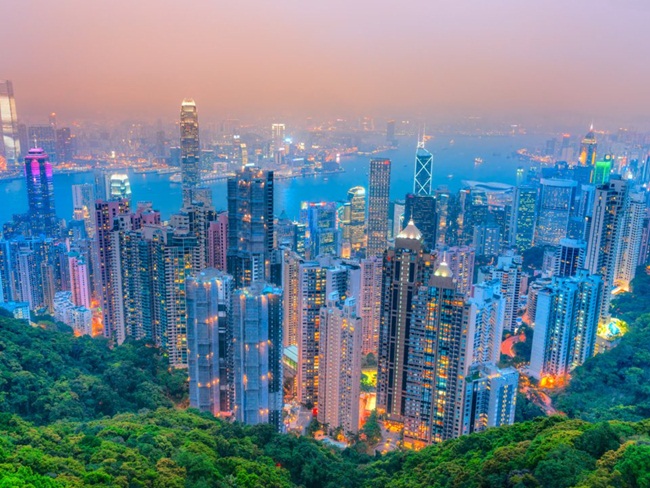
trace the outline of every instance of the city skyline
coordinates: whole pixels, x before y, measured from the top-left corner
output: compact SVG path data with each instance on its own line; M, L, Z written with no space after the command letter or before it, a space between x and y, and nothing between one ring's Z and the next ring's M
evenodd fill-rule
M1 76L14 81L20 118L35 119L56 111L68 119L113 117L173 118L175 105L186 96L196 99L207 118L234 115L347 115L354 113L391 117L409 114L447 118L463 115L520 117L535 120L579 117L584 121L638 122L650 106L643 81L650 73L634 54L650 41L644 29L650 10L642 1L545 2L543 6L503 0L487 4L474 0L467 5L412 1L398 7L389 2L344 4L338 0L321 5L295 4L288 0L272 8L264 3L223 5L211 4L165 5L157 9L157 22L148 22L150 3L127 4L122 0L103 7L70 0L53 5L40 0L39 17L32 16L32 6L16 3L0 8L14 19L0 34L0 40L13 49L5 51ZM35 67L48 73L47 89L43 88L40 77L33 75ZM233 18L246 19L247 29L240 29ZM185 18L186 28L177 28L178 18ZM503 24L504 15L519 21ZM599 36L602 31L616 32L616 36ZM52 35L53 28L67 35ZM155 44L139 40L155 38ZM345 83L335 82L344 74ZM417 64L418 76L411 74Z

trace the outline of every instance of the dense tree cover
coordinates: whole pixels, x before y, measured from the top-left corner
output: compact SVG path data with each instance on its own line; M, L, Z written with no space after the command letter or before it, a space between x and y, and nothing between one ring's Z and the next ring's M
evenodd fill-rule
M274 433L269 426L248 427L219 420L192 410L160 409L140 414L122 414L113 418L87 422L63 422L37 427L12 414L0 414L0 486L77 487L85 486L122 487L303 487L325 488L488 487L641 487L650 484L650 422L593 424L556 417L540 419L461 438L417 452L397 452L374 458L349 450L340 452L307 438Z
M62 419L73 420L90 420L125 412L136 412L142 409L155 409L162 406L171 406L182 401L186 394L186 372L169 372L166 361L156 349L142 342L130 342L111 350L106 340L87 337L74 337L71 332L62 331L53 323L46 328L32 327L1 313L0 318L0 411L15 413L26 419L42 424Z
M610 420L615 419L633 421L650 418L650 278L641 267L632 285L632 292L620 295L614 300L613 309L615 315L629 322L630 329L617 346L592 358L572 373L571 381L565 390L556 394L555 405L569 416L591 421Z

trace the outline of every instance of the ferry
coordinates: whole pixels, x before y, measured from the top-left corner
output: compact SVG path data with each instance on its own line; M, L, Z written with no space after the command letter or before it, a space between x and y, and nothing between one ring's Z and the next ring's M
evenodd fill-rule
M474 164L475 166L479 166L483 164L483 159L479 157L476 157L474 160Z

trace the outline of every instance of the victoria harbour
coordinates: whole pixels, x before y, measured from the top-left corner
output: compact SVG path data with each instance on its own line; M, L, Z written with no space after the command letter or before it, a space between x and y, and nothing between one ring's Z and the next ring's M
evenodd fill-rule
M522 148L534 149L549 136L541 135L474 136L444 134L432 138L428 144L434 157L433 174L433 187L444 185L451 191L459 190L463 180L473 180L485 182L496 181L514 185L516 177L516 168L527 164L518 159L515 150ZM397 198L411 191L413 186L413 168L416 142L414 138L402 137L398 148L373 155L354 155L341 159L342 172L320 176L313 176L279 180L275 182L275 212L279 215L283 210L290 218L297 218L300 201L342 200L349 188L358 185L367 186L369 160L373 157L386 157L392 160L392 171L390 189L391 198ZM178 209L182 191L181 186L171 183L169 174L139 173L128 171L134 201L150 201L165 219ZM58 174L54 172L54 184L56 188L56 212L61 218L69 219L73 211L71 187L75 184L93 183L93 172ZM0 198L12 204L0 206L0 221L10 220L13 214L23 212L27 209L24 179L0 181ZM215 208L226 208L226 180L210 183ZM481 158L484 162L479 166L475 165L475 158Z

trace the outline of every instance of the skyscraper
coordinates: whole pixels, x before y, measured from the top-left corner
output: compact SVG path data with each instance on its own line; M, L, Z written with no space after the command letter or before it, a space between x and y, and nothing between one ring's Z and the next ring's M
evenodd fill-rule
M0 155L6 159L8 168L12 168L18 165L21 152L21 148L18 131L17 113L12 82L9 80L0 80Z
M431 249L435 248L437 240L437 229L438 225L436 207L436 201L434 196L428 195L407 194L405 198L404 218L403 221L405 226L411 219L422 234L425 246Z
M388 249L384 255L383 266L381 317L379 340L377 391L377 409L386 414L389 421L403 423L405 414L404 410L407 391L406 378L413 347L411 332L419 311L415 309L414 303L421 287L427 286L434 271L435 255L425 251L422 242L422 235L411 221L395 240L395 248Z
M42 234L48 237L59 237L59 223L55 211L52 167L46 154L41 148L34 148L29 150L25 160L25 173L28 201L30 225L32 235Z
M257 282L249 287L236 290L233 301L233 348L235 391L234 413L236 419L246 424L270 423L279 431L282 425L283 391L282 358L282 290L263 283Z
M418 146L416 151L415 160L414 180L413 193L418 196L428 196L432 195L433 156L429 151L425 149L424 144L425 138L423 133L422 140L418 142Z
M347 203L349 203L349 218L343 229L343 239L348 241L352 252L357 253L365 249L366 245L365 231L366 225L366 189L360 186L356 186L347 191Z
M518 186L515 191L513 206L511 230L511 243L521 252L533 246L532 245L535 232L536 213L537 189L531 186Z
M95 204L96 252L95 269L94 273L96 294L98 293L101 310L104 337L111 338L120 345L125 339L122 323L122 292L120 284L121 274L119 263L119 242L113 236L115 221L120 215L129 214L129 202L125 200L105 201L98 200Z
M621 246L620 255L615 282L616 286L626 291L630 291L630 283L634 279L639 261L639 255L641 247L641 241L643 237L643 223L646 212L645 195L642 193L631 193L625 215L625 220L623 223L623 230L621 238Z
M191 203L192 199L192 190L199 186L200 182L200 154L199 131L198 114L196 104L193 99L184 99L181 105L180 118L180 138L181 160L181 171L183 187L183 199L184 203Z
M94 210L95 196L94 185L89 183L71 185L72 187L73 207L75 214L75 219L77 215L83 219L86 233L89 238L94 238L95 234L95 227Z
M537 218L535 229L534 246L554 245L558 245L560 240L568 236L569 224L574 211L577 182L572 180L550 179L541 178L540 183Z
M372 353L376 358L378 353L378 348L381 312L383 259L379 256L373 256L360 260L361 274L360 290L357 302L359 314L362 319L362 354L365 355Z
M416 449L460 435L462 427L463 376L465 372L467 331L464 326L465 314L464 297L456 291L451 271L443 260L426 286L419 288L414 299L414 312L405 336L404 363L404 376L401 386L403 390L401 407L404 425L404 445Z
M627 182L619 178L612 178L609 182L596 188L591 216L587 220L587 226L589 230L585 266L590 273L600 275L603 281L603 290L600 311L600 320L604 322L609 320L611 295L614 288L622 253L623 236L625 231L626 213L629 207L629 190Z
M368 207L368 235L367 256L372 256L382 254L387 247L388 225L388 210L390 183L391 161L388 159L371 159L370 163L369 180Z
M581 143L579 158L580 166L594 167L596 160L597 140L596 140L592 125L589 131L584 138Z
M512 367L500 369L493 363L479 363L471 366L465 379L463 427L462 435L485 431L487 428L513 424L515 419L516 400L518 389L519 372Z
M227 269L227 264L228 228L228 212L222 211L217 213L215 220L209 222L207 232L207 238L208 266L224 271Z
M613 159L612 155L606 154L603 159L599 161L595 161L594 165L592 169L591 178L591 183L595 185L599 185L606 184L609 180L612 169Z
M534 378L540 380L547 376L556 378L564 376L592 356L594 351L603 283L599 276L589 274L588 270L579 270L576 276L564 278L554 278L552 283L538 292L536 308L535 325L529 371Z
M584 268L586 249L586 244L584 241L566 238L561 240L555 252L553 276L562 277L575 276L579 268Z
M506 251L504 254L498 257L496 266L489 268L487 274L489 280L498 280L501 284L501 294L505 300L504 330L509 331L514 331L517 327L517 316L519 308L523 258L512 251Z
M236 177L228 179L228 237L227 270L234 278L236 287L246 287L256 281L268 281L270 277L271 254L274 247L274 209L273 205L274 185L273 171L263 171L252 166L248 166L239 171Z
M361 369L361 347L362 319L357 315L355 299L351 297L341 302L335 292L320 312L319 382L318 407L318 421L333 430L340 427L345 434L358 432L359 419L359 404Z
M233 407L233 391L234 381L232 339L232 309L233 279L222 271L209 268L187 279L186 284L189 397L191 407L210 412L215 416L229 415Z
M447 263L453 275L457 290L460 293L467 296L471 291L474 278L475 260L475 251L473 247L469 246L458 246L452 247L440 246L438 249L436 264L440 264L443 260Z
M301 202L301 220L306 224L309 235L308 257L312 259L324 254L335 255L339 254L340 234L337 224L337 207L335 202Z

